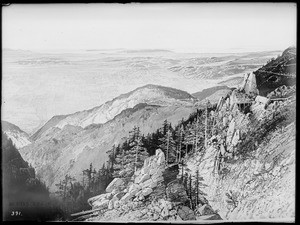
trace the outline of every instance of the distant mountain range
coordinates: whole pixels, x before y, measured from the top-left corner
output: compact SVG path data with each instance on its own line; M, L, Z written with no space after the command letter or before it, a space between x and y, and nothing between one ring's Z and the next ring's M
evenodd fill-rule
M31 143L29 135L24 131L22 130L17 126L13 124L6 121L1 121L1 125L2 131L3 132L7 135L7 137L11 139L16 148L19 149Z

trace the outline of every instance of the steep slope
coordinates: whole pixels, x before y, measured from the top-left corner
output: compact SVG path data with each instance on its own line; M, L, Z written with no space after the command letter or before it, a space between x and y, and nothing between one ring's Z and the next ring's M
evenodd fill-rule
M284 51L281 56L280 56L275 59L270 60L266 65L254 72L257 82L260 95L266 96L269 92L280 86L284 85L289 86L296 84L296 47L290 47Z
M51 200L49 197L49 193L46 187L35 175L35 171L22 157L19 152L5 133L2 132L2 144L1 148L2 162L2 194L3 198L2 207L3 219L4 221L29 220L48 220L56 218L59 212L56 207L47 207ZM44 204L42 208L41 209L40 204ZM21 213L16 215L16 212Z
M216 87L206 88L208 89L203 89L202 91L194 93L191 95L199 99L200 101L215 93L216 91L221 90L228 90L230 89L226 86L214 86Z
M296 115L295 108L295 95L293 100L280 103L272 103L265 109L261 108L259 114L253 114L249 121L244 114L232 112L236 117L230 116L226 118L233 118L227 123L235 124L230 132L230 126L226 128L227 134L239 131L240 136L234 158L228 156L233 153L222 152L219 146L224 143L222 137L212 137L217 141L209 146L205 151L197 153L187 159L187 169L193 175L198 170L203 178L203 182L208 186L203 186L202 189L213 208L217 209L222 218L228 220L240 220L281 219L292 221L295 216L295 124ZM259 122L255 122L257 116L260 118ZM233 138L232 143L238 141Z
M17 126L13 124L6 121L1 121L2 131L10 138L17 149L19 149L31 143L30 139L28 134L22 130Z
M136 104L142 103L153 104L163 106L167 106L179 104L181 105L193 101L194 97L186 92L177 89L155 85L150 84L136 89L128 93L122 95L98 107L92 109L74 113L74 114L62 116L58 116L53 118L49 121L37 132L32 136L34 140L38 139L42 134L44 132L52 127L57 127L61 129L66 125L80 126L84 128L92 124L101 124L105 123L113 118L124 110L128 108L133 108Z
M30 138L34 141L40 138L43 133L52 127L56 126L60 121L67 117L67 115L57 115L59 116L54 116L43 126L34 133Z
M216 86L214 87L210 87L212 88L205 89L199 92L198 92L191 94L198 99L200 101L204 101L209 100L212 104L217 103L220 98L220 97L224 96L232 90L229 87L225 86Z
M186 118L189 114L195 110L192 103L183 103L177 105L167 106L148 105L148 104L137 104L135 107L124 110L118 115L111 120L103 124L97 125L90 125L84 129L79 126L68 125L61 128L53 127L44 132L39 139L30 145L23 148L20 152L24 158L36 168L38 176L42 178L50 188L50 190L54 190L56 183L68 173L78 179L81 179L82 171L88 167L91 162L96 169L99 169L107 159L106 151L110 149L115 144L121 143L123 137L128 137L130 131L135 126L139 126L142 133L146 134L154 131L160 127L165 119L174 124L183 118Z

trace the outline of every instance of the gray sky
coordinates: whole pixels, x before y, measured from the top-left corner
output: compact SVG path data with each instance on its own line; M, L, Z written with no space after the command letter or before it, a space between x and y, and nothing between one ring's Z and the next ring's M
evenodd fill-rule
M296 4L272 3L218 3L206 4L202 3L174 4L75 4L13 5L3 8L3 48L36 50L45 49L53 50L58 49L102 49L125 48L131 49L150 48L168 49L178 51L203 51L208 52L249 51L283 49L296 43Z

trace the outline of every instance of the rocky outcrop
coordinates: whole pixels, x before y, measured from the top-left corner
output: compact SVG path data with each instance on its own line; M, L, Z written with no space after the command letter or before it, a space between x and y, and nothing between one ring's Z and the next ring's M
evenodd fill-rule
M89 199L88 200L88 204L94 208L106 208L108 205L109 200L113 197L113 194L111 193L106 193L104 194L103 194L93 197Z
M124 181L120 178L116 178L107 186L106 191L106 192L110 193L111 192L114 190L120 190L122 186L124 183Z
M116 178L110 183L106 189L107 193L90 198L88 202L92 207L100 210L100 212L98 220L103 220L116 221L115 217L120 218L129 219L133 221L143 220L156 221L165 220L170 221L195 220L196 216L193 210L186 206L190 202L183 184L175 177L178 175L178 165L174 166L166 167L164 154L161 149L157 149L156 154L145 159L143 167L135 172L131 182L127 183L121 178ZM169 181L165 184L164 176ZM170 172L169 176L167 176L166 171ZM206 199L201 202L207 202Z
M215 212L210 205L206 204L205 204L201 206L200 204L196 210L197 214L201 215L199 216L208 215L215 214Z
M122 178L116 178L107 186L106 191L107 193L96 196L88 199L88 203L94 208L106 208L111 209L118 208L125 205L130 201L140 201L146 198L152 193L154 189L161 185L163 181L163 172L165 168L165 156L161 149L157 149L155 155L147 158L144 162L143 167L139 170L135 172L134 177L134 182L128 183L127 186Z
M257 88L256 79L255 75L252 73L248 73L244 75L244 80L240 88L240 90L244 91L245 93L250 95L252 94L257 95L259 92Z
M277 129L273 133L269 134L267 141L260 144L252 143L255 147L253 152L248 151L246 159L237 157L230 160L226 157L230 156L231 147L235 151L237 146L244 141L245 136L250 134L246 133L249 127L254 125L252 124L253 120L257 121L259 117L263 119L268 118L273 116L275 112L280 114L280 109L288 110L282 106L292 107L292 100L282 101L269 103L267 98L258 96L251 108L252 113L251 117L242 113L238 112L233 116L233 111L228 110L225 105L220 109L221 114L218 125L222 128L223 135L211 137L212 139L217 140L217 144L212 144L205 150L204 154L196 154L187 161L187 167L193 177L197 169L200 173L205 184L201 189L207 196L209 203L198 205L196 212L196 216L197 220L231 219L235 220L244 219L289 218L292 218L295 214L294 202L295 190L294 179L295 167L295 124L291 124L285 128ZM258 113L254 110L256 106L261 106ZM214 209L218 209L218 213L214 212Z
M178 214L181 219L184 220L196 220L196 218L195 214L189 207L185 206L181 206L178 210Z

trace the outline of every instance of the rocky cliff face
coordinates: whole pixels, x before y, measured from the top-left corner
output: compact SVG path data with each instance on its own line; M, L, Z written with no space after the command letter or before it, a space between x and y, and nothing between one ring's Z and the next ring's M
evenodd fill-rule
M194 175L198 169L203 177L205 185L202 189L207 195L210 205L217 210L222 218L228 220L248 220L273 219L271 218L294 220L295 212L295 98L295 92L291 99L277 102L260 96L256 97L251 106L252 114L246 114L242 113L236 108L230 109L230 104L224 100L223 106L219 108L217 115L219 123L218 128L223 131L224 135L216 135L211 138L209 147L205 150L194 155L187 160L187 169Z

